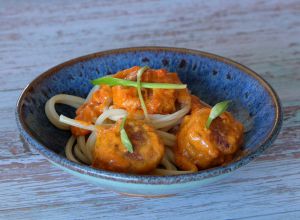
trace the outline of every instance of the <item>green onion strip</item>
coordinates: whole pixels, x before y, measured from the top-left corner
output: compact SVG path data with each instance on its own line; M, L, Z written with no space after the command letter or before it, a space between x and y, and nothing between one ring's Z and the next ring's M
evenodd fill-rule
M219 116L224 112L226 111L231 101L230 100L226 100L228 101L225 101L218 103L215 105L213 107L210 112L208 119L206 123L206 128L208 129L210 126L213 120Z
M142 68L138 70L137 75L137 88L138 94L140 101L142 109L144 113L145 117L146 120L149 121L149 119L146 106L142 95L141 86L141 78L143 73L148 69L150 68L147 66L145 66L143 67Z
M133 147L131 142L125 130L124 125L125 127L125 122L127 118L127 116L125 116L122 120L121 126L120 127L120 131L121 141L122 143L130 153L133 153Z
M93 80L92 79L92 84L95 85L103 85L103 84L111 86L122 85L120 86L138 87L138 83L134 81L121 79L112 77L113 76L106 76ZM187 88L187 85L185 84L179 84L159 83L147 83L141 82L140 84L141 88L164 89L183 89Z

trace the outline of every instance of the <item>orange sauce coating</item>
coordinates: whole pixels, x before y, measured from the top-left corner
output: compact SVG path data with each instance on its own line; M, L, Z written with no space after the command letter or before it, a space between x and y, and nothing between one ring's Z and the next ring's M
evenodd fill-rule
M192 103L192 114L185 117L177 134L177 146L175 152L175 160L176 164L180 169L196 171L201 170L220 165L229 161L238 150L243 140L243 127L241 123L235 120L231 114L226 111L213 121L209 129L206 128L205 125L210 113L210 108L203 106L194 96Z
M97 117L101 115L105 107L106 107L111 103L112 97L111 87L110 86L102 85L101 88L94 92L94 93L89 101L85 103L76 110L76 115L75 119L87 123L84 125L88 125L90 124L97 119ZM76 127L71 126L71 130L72 134L76 136L85 135L90 133L90 131Z
M119 108L127 110L129 114L129 118L135 118L139 115L143 117L143 113L137 91L137 89L133 87L113 86L101 85L101 88L94 93L89 101L78 108L76 112L76 120L84 121L90 124L97 119L97 117L101 115L105 107L112 103L114 108ZM167 114L175 112L178 104L190 104L190 96L187 89L176 90L172 89L142 89L143 97L149 114ZM163 69L154 70L148 69L142 76L141 82L152 82L181 84L181 83L176 73L169 73ZM141 68L136 66L119 72L114 75L115 78L121 78L136 81L137 71ZM90 131L74 127L71 127L72 134L76 136L89 134Z
M118 121L115 125L110 128L99 126L98 131L97 138L93 154L93 161L92 166L98 168L118 172L142 174L148 173L156 168L160 162L164 154L164 146L152 127L141 120L137 120L127 119L125 125L126 132L133 146L134 152L130 154L121 141L120 134L120 125L121 121Z
M180 105L191 103L191 111L189 115L185 116L177 133L177 143L174 147L174 153L176 166L182 170L188 170L197 171L220 165L232 160L234 154L238 151L243 140L243 127L241 123L234 119L230 113L226 112L221 115L213 121L209 129L205 129L205 124L208 118L211 108L200 101L196 96L190 95L187 89L178 90L170 89L148 89L142 88L142 93L149 114L169 114L177 111ZM152 127L143 121L139 120L134 120L134 116L143 115L140 102L136 88L132 87L102 85L101 88L94 93L89 101L77 109L75 119L87 124L92 124L103 112L105 108L112 104L114 108L125 109L129 114L125 127L127 133L134 147L134 153L129 153L122 143L120 136L120 121L110 128L103 126L98 126L97 138L93 154L93 161L92 166L98 168L118 172L145 174L150 172L156 168L160 162L164 154L164 146ZM164 83L169 83L182 84L176 73L170 73L163 69L154 70L148 69L142 76L141 82ZM138 71L141 67L136 66L116 73L113 77L136 81ZM71 126L72 135L87 135L89 131Z
M147 110L149 114L168 114L172 113L176 111L176 104L180 103L184 104L188 104L190 101L190 96L187 89L176 90L174 89L142 89L143 98L146 105ZM119 108L126 109L130 114L139 113L139 111L142 111L140 101L138 96L137 89L132 87L115 86L112 88L113 96L113 103L115 108ZM163 69L151 70L153 69L148 69L143 73L141 81L143 82L160 83L167 83L182 84L178 77L176 73L170 73ZM118 72L114 77L126 79L136 81L137 72L140 67L133 67L123 71Z

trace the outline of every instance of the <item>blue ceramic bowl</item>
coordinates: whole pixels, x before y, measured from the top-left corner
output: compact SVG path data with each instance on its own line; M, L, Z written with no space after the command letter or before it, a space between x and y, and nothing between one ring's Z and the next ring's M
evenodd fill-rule
M108 189L125 193L149 195L153 196L165 194L172 194L197 187L201 184L208 183L217 179L246 164L256 157L272 143L278 134L282 123L282 113L279 99L270 85L257 74L244 66L226 58L204 52L186 49L157 47L141 47L139 48L129 48L106 51L88 55L71 60L52 68L35 79L27 86L18 100L16 112L17 123L21 134L30 145L54 164L70 173ZM76 164L66 159L64 155L64 146L71 133L55 128L48 120L44 111L44 105L49 98L60 93L70 94L85 97L92 86L90 80L128 68L136 65L147 65L153 68L165 68L172 72L177 72L183 82L187 84L192 93L196 95L209 104L214 104L222 100L232 100L238 104L234 106L246 108L250 113L253 119L253 126L251 131L246 133L242 153L236 157L232 163L195 173L175 176L148 176L117 173L94 169L88 166ZM74 110L65 106L58 106L58 111L70 116L74 116Z

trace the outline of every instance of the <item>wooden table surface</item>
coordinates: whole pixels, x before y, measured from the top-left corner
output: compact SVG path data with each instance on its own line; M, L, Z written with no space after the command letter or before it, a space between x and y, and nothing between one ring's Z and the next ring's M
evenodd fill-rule
M179 0L153 1L132 0L124 1L10 1L0 0L0 165L0 219L168 219L300 219L300 20L300 2L296 0L276 1L259 0L235 1L183 1ZM220 181L174 197L162 198L144 198L128 197L99 188L70 175L53 166L37 153L32 151L19 135L16 125L14 114L16 101L22 90L32 79L51 67L69 59L93 52L116 48L152 45L183 47L207 51L231 58L249 67L263 76L273 87L279 95L283 105L284 121L282 130L274 144L254 161L236 171L230 176Z

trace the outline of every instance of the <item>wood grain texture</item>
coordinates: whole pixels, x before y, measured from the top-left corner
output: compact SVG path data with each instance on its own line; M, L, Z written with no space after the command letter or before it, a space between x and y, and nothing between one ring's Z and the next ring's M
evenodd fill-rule
M176 219L300 219L300 60L300 4L298 0L278 1L255 0L237 1L199 1L195 0L143 1L139 0L117 1L10 1L0 0L0 122L0 219L112 219L167 219L171 216ZM75 57L102 50L124 47L147 45L175 46L202 50L226 56L244 64L262 75L276 90L282 100L284 112L284 121L283 128L274 144L257 159L221 181L174 197L149 199L129 197L105 190L82 181L52 166L41 156L32 150L20 137L16 127L14 116L15 103L21 91L31 80L42 72L59 63Z

